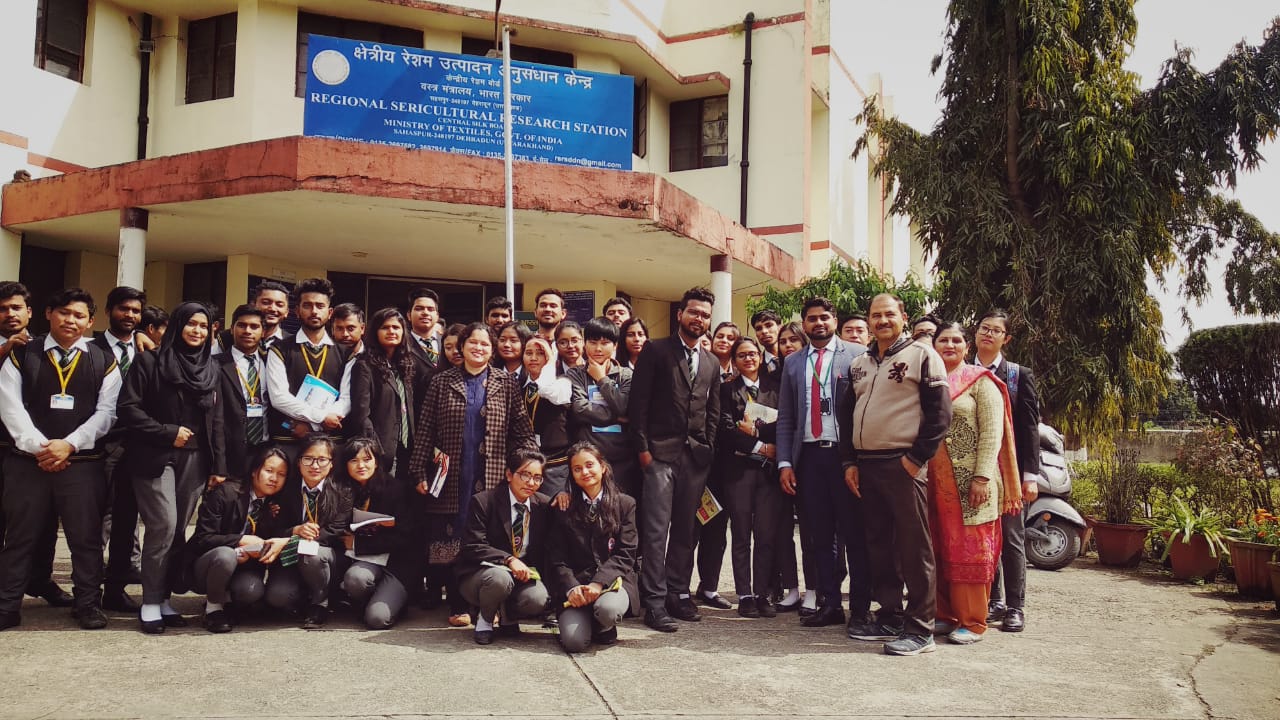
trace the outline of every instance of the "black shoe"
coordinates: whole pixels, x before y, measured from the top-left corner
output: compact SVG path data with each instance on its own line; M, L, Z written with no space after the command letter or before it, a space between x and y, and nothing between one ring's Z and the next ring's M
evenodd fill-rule
M118 612L137 613L141 606L129 596L127 592L122 588L112 588L105 591L103 597L102 606L104 609Z
M794 612L799 610L801 607L801 600L798 599L791 603L785 603L779 602L775 604L776 611L780 613Z
M142 585L142 580L140 568L134 568L127 573L123 579L123 584L128 585Z
M1020 608L1009 607L1005 614L1000 629L1004 632L1022 632L1025 628L1025 618L1023 610Z
M150 621L144 620L140 620L140 630L145 634L159 635L165 633L165 625L163 620L154 620Z
M1003 603L996 601L990 601L988 608L987 625L1003 622L1008 609Z
M55 581L49 580L47 584L41 588L39 592L33 593L29 593L44 600L49 606L56 607L71 607L75 604L73 596L60 587Z
M226 633L232 631L232 625L227 613L222 610L206 613L203 622L205 629L212 633Z
M328 608L320 605L311 605L303 616L302 629L318 629L324 626L327 620Z
M172 614L162 614L162 621L166 627L179 628L188 627L188 622L182 615L176 613Z
M803 619L810 617L816 613L818 609L805 607L802 603L797 610L798 616Z
M708 607L723 610L728 610L733 608L732 604L718 594L710 595L700 591L694 597L698 603Z
M673 633L679 629L678 623L664 610L651 610L646 613L644 621L647 626L660 632Z
M756 598L757 610L761 618L771 618L776 617L777 613L775 606L769 599Z
M851 620L846 629L847 636L851 639L867 641L891 641L897 639L902 633L902 628L877 622L864 622L859 619L858 623Z
M82 629L91 630L105 628L108 623L108 618L97 604L95 604L72 611L72 615L78 622Z
M666 608L669 615L677 619L688 622L697 622L701 620L701 616L698 612L691 598L680 599L674 598L670 598L666 604Z
M835 625L845 624L846 619L843 609L837 606L824 606L816 611L813 615L806 617L801 620L801 625L807 627L821 627Z
M4 612L0 612L0 631L19 626L21 623L21 617L19 613Z
M497 635L506 638L518 637L523 633L517 621L504 622L496 627L496 631Z
M604 646L612 646L618 642L617 626L612 628L593 633L592 640L593 644Z
M761 614L758 608L756 598L748 596L740 598L738 606L738 614L745 618L759 618Z
M480 630L476 629L473 633L474 642L479 645L491 645L494 640L494 630Z

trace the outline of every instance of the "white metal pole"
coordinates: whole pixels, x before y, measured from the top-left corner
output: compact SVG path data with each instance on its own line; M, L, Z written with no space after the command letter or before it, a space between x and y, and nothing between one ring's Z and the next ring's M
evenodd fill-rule
M510 27L503 27L503 106L505 183L505 219L506 297L509 302L516 303L515 290L514 212L513 181L512 120L510 65Z

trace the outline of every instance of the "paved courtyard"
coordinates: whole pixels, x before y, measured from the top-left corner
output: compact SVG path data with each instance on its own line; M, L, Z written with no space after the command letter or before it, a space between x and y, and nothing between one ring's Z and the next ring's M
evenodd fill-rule
M116 613L106 631L78 631L66 612L28 598L21 628L0 633L0 718L115 718L138 717L251 718L472 717L681 718L1280 718L1280 619L1272 604L1239 599L1231 586L1190 586L1170 581L1153 568L1118 572L1083 558L1059 573L1029 571L1028 630L1020 636L991 631L984 642L967 648L943 644L931 655L900 659L881 655L879 644L849 641L841 628L805 629L793 615L746 621L731 611L708 611L700 624L683 624L674 636L651 632L635 619L626 621L617 646L576 656L564 654L549 631L529 627L521 639L478 648L467 630L444 628L444 613L415 610L392 631L364 632L349 618L336 616L322 632L262 621L216 637L194 626L155 637L139 634L136 620ZM186 613L199 614L203 599L188 595L175 604ZM69 569L63 545L56 573L65 585Z

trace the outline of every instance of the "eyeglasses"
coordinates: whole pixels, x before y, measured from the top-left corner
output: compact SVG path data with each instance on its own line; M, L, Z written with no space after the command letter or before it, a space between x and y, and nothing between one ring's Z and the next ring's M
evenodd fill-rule
M978 330L979 334L988 336L997 337L1006 333L1004 329L999 328L988 325L981 325Z
M761 355L758 352L751 351L747 352L741 352L736 355L736 359L744 360L757 358Z
M699 310L689 309L684 309L682 313L698 319L707 320L711 318L711 313Z
M530 473L523 470L519 470L514 473L515 476L521 480L528 483L536 483L541 484L544 479L543 475Z
M299 458L299 461L301 465L313 467L326 467L332 463L332 459L327 457L316 457L304 456Z

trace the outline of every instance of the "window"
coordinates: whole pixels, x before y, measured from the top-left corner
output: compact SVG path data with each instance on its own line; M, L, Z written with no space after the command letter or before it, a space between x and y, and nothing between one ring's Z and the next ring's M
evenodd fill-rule
M635 86L633 106L633 154L642 158L647 155L647 129L648 107L648 91L646 79L641 79L639 83Z
M303 97L306 85L308 49L308 34L314 34L355 40L423 48L423 31L376 23L298 12L296 65L296 97Z
M87 0L38 0L35 51L35 66L47 71L78 82L83 80L84 53L88 15Z
M237 25L237 15L232 13L224 15L190 22L188 27L187 44L186 100L188 104L234 96Z
M728 126L728 95L670 103L670 129L671 133L669 167L673 171L723 166L727 166Z
M576 66L573 54L564 52L535 47L511 44L511 60L572 68ZM461 54L484 56L494 47L493 39L462 37Z

